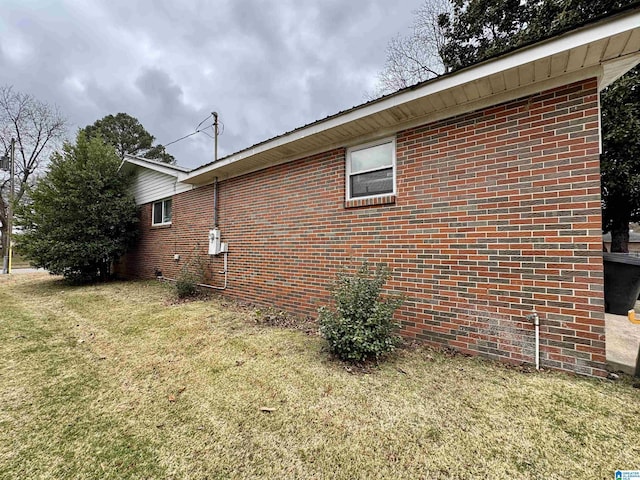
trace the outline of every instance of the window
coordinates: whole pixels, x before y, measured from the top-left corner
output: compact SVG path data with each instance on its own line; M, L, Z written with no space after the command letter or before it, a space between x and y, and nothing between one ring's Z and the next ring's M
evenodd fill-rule
M346 168L347 175L346 196L347 200L386 195L395 193L395 139L391 138L347 149Z
M153 203L153 212L152 225L164 225L171 224L172 216L172 199L167 199Z

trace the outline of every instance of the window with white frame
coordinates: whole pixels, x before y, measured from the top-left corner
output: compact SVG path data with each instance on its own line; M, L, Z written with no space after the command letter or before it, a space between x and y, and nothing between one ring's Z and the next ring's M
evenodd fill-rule
M160 201L153 203L153 208L152 225L166 225L171 224L172 218L172 199L165 199Z
M346 185L346 196L347 200L393 194L395 193L395 137L350 148L346 152L346 170L347 174Z

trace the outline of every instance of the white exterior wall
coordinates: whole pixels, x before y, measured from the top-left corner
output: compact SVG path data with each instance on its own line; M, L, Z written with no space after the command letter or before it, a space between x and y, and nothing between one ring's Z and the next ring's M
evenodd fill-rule
M176 177L166 174L143 168L136 168L136 175L133 187L133 193L135 198L136 204L140 205L166 198L178 193L188 191L195 188L191 185L179 182Z

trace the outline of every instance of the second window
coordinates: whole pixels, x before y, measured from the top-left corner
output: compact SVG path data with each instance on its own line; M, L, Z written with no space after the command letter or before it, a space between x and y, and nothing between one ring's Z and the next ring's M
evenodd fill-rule
M153 212L152 225L164 225L171 224L172 220L172 199L166 199L161 201L155 202L153 205Z

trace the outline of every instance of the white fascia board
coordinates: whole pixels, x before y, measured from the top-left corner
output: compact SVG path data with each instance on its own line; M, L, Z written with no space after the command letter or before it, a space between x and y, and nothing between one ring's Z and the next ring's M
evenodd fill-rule
M155 162L148 161L144 159L140 159L136 157L129 156L125 156L123 163L127 163L151 170L159 172L165 174L178 178L186 176L189 172L184 169L180 167L176 167L167 165L161 165Z
M251 149L234 154L218 162L193 170L180 179L188 183L192 179L243 159L287 144L392 108L402 104L428 96L529 63L581 46L601 40L623 32L639 28L640 24L640 10L635 10L631 13L604 20L600 23L586 26L578 30L564 34L481 63L427 82L426 84L411 90L397 93L373 103L347 112L325 121L320 121L286 135L266 142Z

